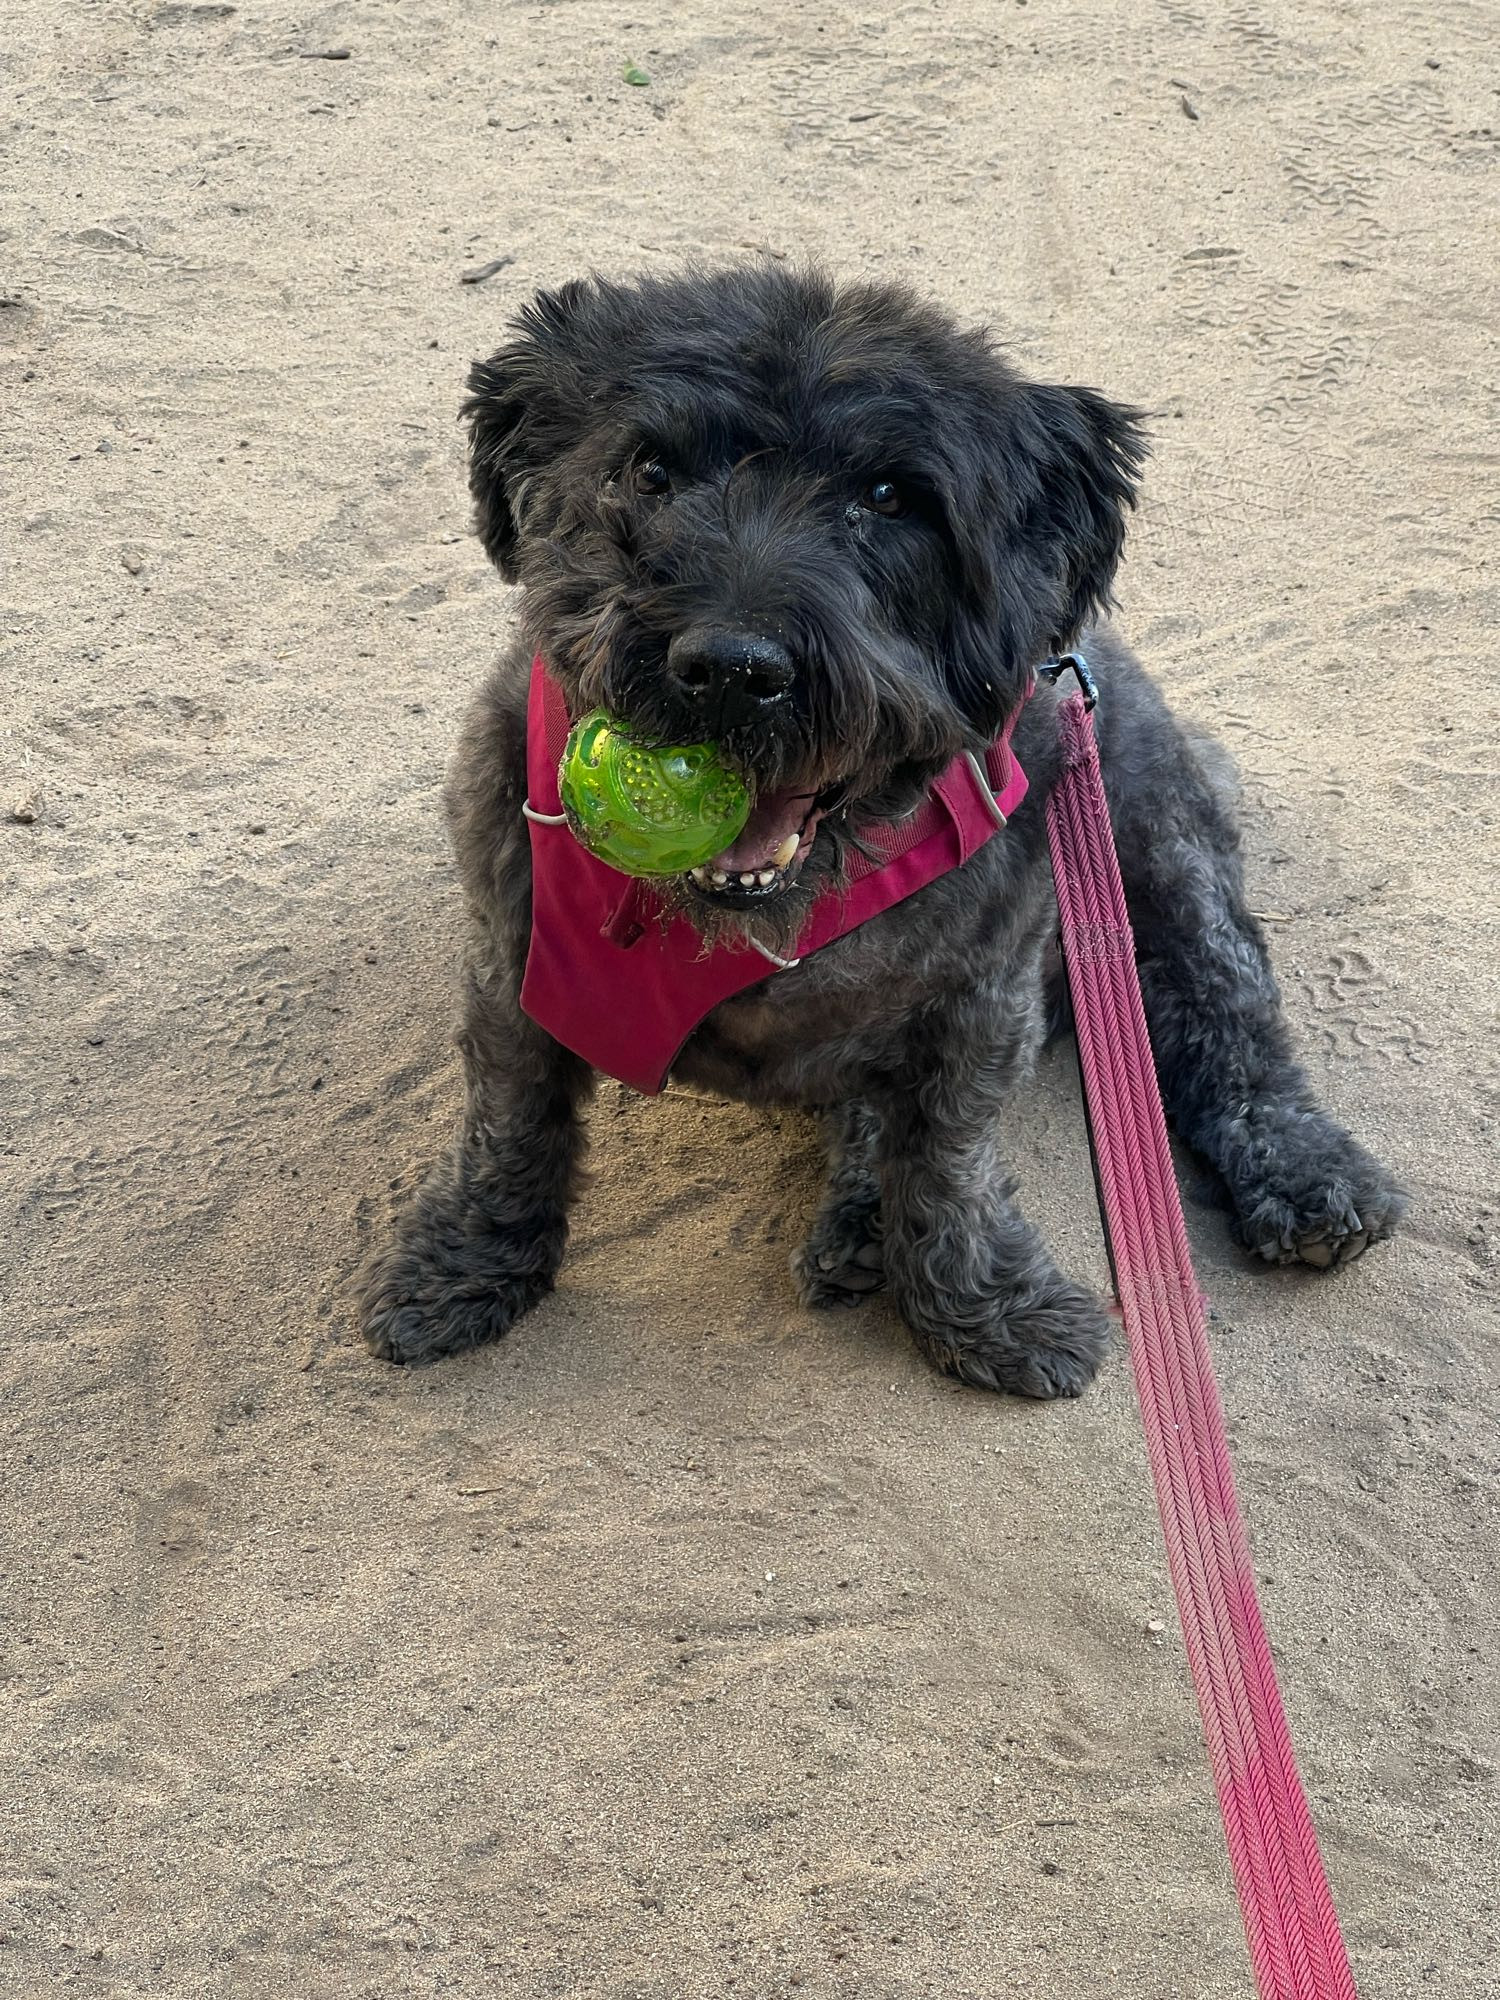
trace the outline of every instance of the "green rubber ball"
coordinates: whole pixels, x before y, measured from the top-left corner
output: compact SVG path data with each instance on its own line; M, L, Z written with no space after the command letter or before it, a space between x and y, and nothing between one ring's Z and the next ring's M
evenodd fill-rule
M600 710L573 725L558 769L561 799L572 833L588 851L613 868L631 876L667 876L705 864L735 840L748 819L752 799L743 781L725 766L711 744L660 748L643 745Z

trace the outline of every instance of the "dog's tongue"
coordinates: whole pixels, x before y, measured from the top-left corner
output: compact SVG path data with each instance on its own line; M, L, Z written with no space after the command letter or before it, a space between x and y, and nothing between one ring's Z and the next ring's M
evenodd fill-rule
M758 795L746 824L736 840L708 865L729 875L788 866L794 857L810 815L815 794L784 789Z

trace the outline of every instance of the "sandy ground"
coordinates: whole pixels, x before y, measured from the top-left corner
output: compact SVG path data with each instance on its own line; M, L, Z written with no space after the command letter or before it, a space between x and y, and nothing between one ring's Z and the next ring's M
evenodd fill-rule
M193 2000L602 1995L1245 2000L1250 1979L1167 1589L1124 1357L1081 1406L1037 1411L935 1380L883 1308L821 1322L795 1308L785 1264L816 1190L810 1130L691 1100L600 1099L594 1185L560 1293L501 1349L416 1375L376 1366L352 1337L349 1273L455 1116L449 977L459 919L436 796L461 709L512 609L468 533L456 407L466 366L535 284L757 246L903 276L1004 327L1025 364L1150 406L1158 449L1122 589L1124 624L1188 712L1218 727L1246 769L1251 875L1315 1076L1415 1193L1404 1239L1336 1281L1246 1270L1208 1208L1190 1210L1286 1693L1366 2000L1497 1995L1497 1582L1495 716L1496 81L1493 8L1010 4L674 6L654 28L611 4L113 5L11 0L5 42L1 835L5 1284L0 1990ZM1069 1056L1057 1056L1013 1115L1026 1201L1073 1269L1104 1278Z

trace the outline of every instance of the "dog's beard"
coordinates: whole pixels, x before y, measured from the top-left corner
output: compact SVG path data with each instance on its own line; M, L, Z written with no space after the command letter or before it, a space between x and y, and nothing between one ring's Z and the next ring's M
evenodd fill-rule
M905 818L924 796L925 786L909 771L887 790L888 811L863 815L858 823L847 809L831 810L822 817L811 850L797 876L782 893L753 905L720 903L696 890L686 875L651 879L665 925L675 917L686 919L701 936L705 955L719 945L753 945L782 959L795 958L798 941L816 904L824 895L839 895L849 887L851 864L859 857L878 865L881 855L867 838L877 827Z
M718 946L751 944L782 959L795 957L797 941L821 892L842 886L848 844L837 829L820 825L813 847L795 880L779 893L750 905L720 902L696 889L687 875L653 878L650 885L658 897L664 922L681 916L701 935L705 954Z

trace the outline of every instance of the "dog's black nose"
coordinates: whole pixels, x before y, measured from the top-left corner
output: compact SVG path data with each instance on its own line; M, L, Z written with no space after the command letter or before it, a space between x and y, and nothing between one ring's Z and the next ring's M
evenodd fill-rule
M676 635L667 650L666 671L681 698L710 738L765 718L788 696L795 678L794 660L784 645L769 637L720 628L696 628Z

